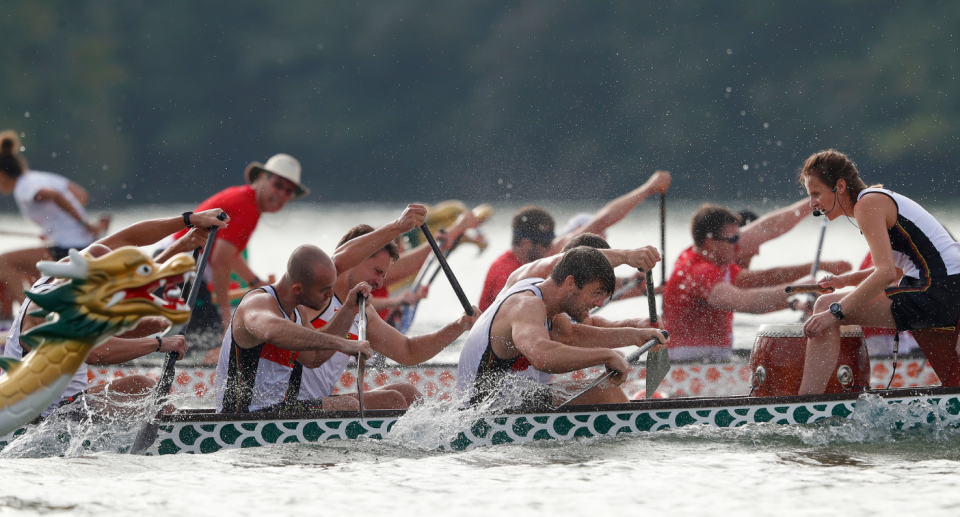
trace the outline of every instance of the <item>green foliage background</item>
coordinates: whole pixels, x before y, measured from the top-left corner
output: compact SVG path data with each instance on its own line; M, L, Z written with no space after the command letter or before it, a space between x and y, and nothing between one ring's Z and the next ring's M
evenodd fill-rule
M866 179L921 198L958 195L958 52L959 2L842 0L794 2L744 1L719 2L408 0L372 2L234 0L230 2L112 0L4 1L0 10L3 43L0 66L0 126L24 132L25 153L34 168L66 174L93 191L96 205L199 201L223 187L240 182L245 165L285 151L302 160L306 181L320 200L403 200L610 197L638 184L657 168L674 171L678 196L796 197L795 171L809 153L832 146L853 155Z

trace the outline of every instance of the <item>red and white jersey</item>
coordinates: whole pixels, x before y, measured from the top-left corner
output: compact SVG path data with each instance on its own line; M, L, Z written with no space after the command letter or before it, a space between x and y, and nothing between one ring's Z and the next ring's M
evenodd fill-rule
M353 357L341 352L337 352L318 368L303 368L300 390L297 400L303 400L316 399L331 396L337 383ZM335 295L324 311L311 321L311 325L317 329L324 327L342 307L342 303ZM354 320L346 337L352 340L358 340L359 331L358 322L359 314Z
M241 348L233 342L231 318L231 326L225 334L221 348L214 383L217 412L241 413L258 410L285 401L294 363L300 353L281 349L269 343L263 343L251 348ZM295 310L292 318L283 311L273 285L260 288L274 297L284 317L300 325L302 321L299 311Z

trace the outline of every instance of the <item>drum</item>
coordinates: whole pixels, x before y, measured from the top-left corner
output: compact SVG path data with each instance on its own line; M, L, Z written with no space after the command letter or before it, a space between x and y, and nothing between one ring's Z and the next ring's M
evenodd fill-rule
M802 381L807 338L803 334L803 324L784 324L782 325L760 325L749 362L753 386L752 397L797 395ZM863 331L859 326L841 326L841 341L838 362L827 386L825 393L840 393L846 390L838 379L837 371L848 389L869 387L870 363Z

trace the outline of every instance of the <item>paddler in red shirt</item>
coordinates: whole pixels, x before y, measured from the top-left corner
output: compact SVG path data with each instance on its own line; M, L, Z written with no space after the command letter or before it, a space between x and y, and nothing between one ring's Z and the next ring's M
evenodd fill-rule
M496 259L489 269L484 285L479 304L479 308L484 311L491 305L511 274L522 265L553 255L560 253L569 240L583 233L591 233L602 235L607 228L620 221L634 208L651 194L664 193L671 183L670 172L658 171L641 186L609 202L584 224L562 235L555 235L555 223L553 217L543 208L532 206L521 208L513 218L511 226L513 234L511 249Z
M301 167L299 161L286 154L276 154L264 164L254 162L247 166L244 175L247 185L230 187L212 196L197 207L195 213L211 208L220 208L230 215L230 225L218 232L208 265L213 291L220 304L219 311L212 302L209 289L201 285L193 320L187 333L191 348L198 345L204 348L207 340L216 346L230 320L229 289L231 272L235 274L252 288L265 285L241 257L241 252L245 249L262 213L280 212L291 199L306 196L310 191L301 182ZM184 230L175 235L176 240L187 234Z
M786 232L811 212L804 201L763 217L740 231L739 218L724 207L705 205L694 215L691 227L695 245L681 253L668 280L664 295L664 326L670 333L670 354L672 360L703 360L720 361L730 359L733 343L733 312L761 314L789 308L797 309L784 291L785 284L807 275L811 264L758 271L748 270L740 264L756 253L763 242ZM843 262L821 264L825 270L850 270L850 265Z

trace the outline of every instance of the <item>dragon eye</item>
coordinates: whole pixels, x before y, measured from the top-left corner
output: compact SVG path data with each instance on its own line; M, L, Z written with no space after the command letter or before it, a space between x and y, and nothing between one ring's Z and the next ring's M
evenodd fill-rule
M137 275L145 277L150 275L153 271L152 267L146 264L144 264L137 267L135 271Z

